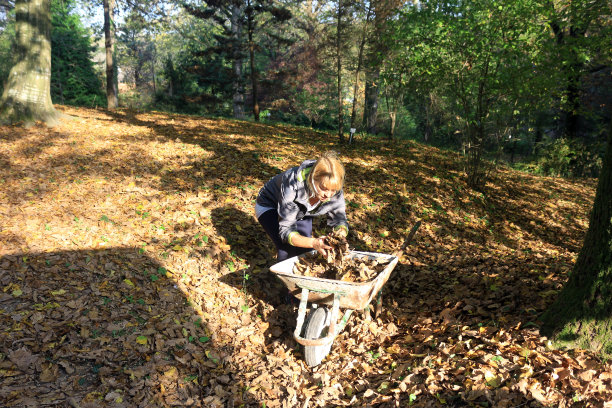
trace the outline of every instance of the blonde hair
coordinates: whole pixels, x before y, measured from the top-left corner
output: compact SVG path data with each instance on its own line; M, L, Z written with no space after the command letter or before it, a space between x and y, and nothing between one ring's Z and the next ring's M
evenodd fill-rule
M336 153L332 151L328 151L323 154L315 163L311 172L309 180L311 189L314 182L325 189L338 192L343 188L345 177L345 171L343 165L339 160Z

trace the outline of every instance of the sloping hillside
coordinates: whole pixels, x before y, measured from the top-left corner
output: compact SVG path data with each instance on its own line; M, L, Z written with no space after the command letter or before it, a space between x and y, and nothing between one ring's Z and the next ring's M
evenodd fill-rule
M359 140L355 147L337 146L335 137L307 129L157 113L114 112L59 107L73 118L52 129L0 127L0 392L1 406L145 407L164 406L242 407L419 406L610 406L612 369L588 353L554 351L538 333L537 317L551 302L570 270L586 230L595 182L536 177L506 169L496 173L483 194L469 190L463 180L458 155L414 143ZM351 226L350 245L357 249L388 253L398 249L413 224L420 219L423 225L385 287L385 309L379 319L368 321L356 313L324 362L313 370L305 366L301 349L292 338L297 308L284 302L283 287L266 269L274 262L274 248L252 214L258 188L273 175L329 149L338 150L347 170L346 195Z

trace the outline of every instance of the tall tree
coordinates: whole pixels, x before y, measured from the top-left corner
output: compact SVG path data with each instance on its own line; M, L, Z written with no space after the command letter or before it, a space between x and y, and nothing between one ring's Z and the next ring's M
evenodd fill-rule
M340 143L344 143L343 114L342 80L342 40L344 25L343 18L345 11L345 7L342 0L337 0L336 29L337 27L336 36L336 46L337 78L337 98L338 120L338 134Z
M107 108L112 110L118 106L118 97L117 62L115 56L115 35L117 28L115 16L120 10L136 10L143 15L159 15L163 17L165 11L164 7L165 3L161 0L93 0L82 4L90 10L100 7L102 4L104 17L103 28L105 38L106 72Z
M52 99L59 103L64 104L95 106L105 106L105 97L101 82L95 70L92 56L94 51L91 41L91 32L84 28L79 15L75 13L76 0L51 0L52 28L51 36L52 44L52 62L51 91Z
M361 40L359 44L357 60L357 65L355 71L355 76L353 90L353 99L351 112L350 127L352 129L356 129L357 104L357 100L361 71L363 63L364 50L367 39L367 34L370 22L370 18L372 13L372 2L368 0L366 7L367 11L363 23Z
M136 10L132 10L127 16L124 22L119 29L116 37L118 45L117 59L124 73L135 86L141 90L146 85L154 89L154 80L155 72L154 68L155 56L155 43L152 38L154 25Z
M5 122L12 123L23 121L27 125L39 120L51 125L55 124L60 116L52 104L50 89L51 75L51 29L50 0L19 0L15 2L16 18L16 41L15 45L16 63L11 70L0 103L0 119Z
M106 55L105 62L106 70L107 107L110 111L118 107L118 83L115 74L116 70L115 65L114 51L115 35L115 20L114 16L115 12L115 0L103 0L104 14L105 51Z
M370 0L373 4L372 8L374 13L373 28L371 34L365 67L364 117L363 122L368 133L376 133L377 129L377 122L379 98L380 74L381 66L387 54L389 44L384 41L387 24L391 19L403 2L402 0Z
M462 139L462 146L466 157L465 168L468 184L476 189L484 187L488 173L493 168L483 159L495 142L499 123L510 123L517 112L516 106L524 106L524 101L534 95L544 97L544 90L552 88L546 69L550 64L542 58L542 43L549 41L547 36L541 35L542 29L536 24L538 3L530 0L522 2L482 0L478 2L446 1L435 1L424 3L417 7L409 7L398 21L402 28L396 34L394 46L409 49L410 53L398 53L410 59L408 65L414 73L413 77L425 78L431 89L442 87L457 122Z
M245 93L243 67L245 55L245 43L243 39L245 20L246 3L241 0L211 0L206 3L206 7L184 2L182 4L187 11L194 16L203 19L210 19L217 23L222 29L222 33L217 36L219 43L218 52L228 54L232 64L233 78L232 84L233 88L233 95L232 99L233 107L233 116L238 119L243 119L244 115Z
M593 350L601 353L608 358L612 356L612 119L608 131L607 150L599 179L594 203L590 217L589 227L580 253L568 280L556 300L542 317L544 334L553 336L563 345Z
M293 17L291 21L292 30L285 30L285 35L291 38L291 43L286 50L276 53L267 73L268 105L283 115L294 114L293 120L302 125L331 129L336 127L337 83L334 52L335 46L330 40L334 37L335 19L331 9L327 3L314 0L308 0L295 5L291 10Z
M292 16L286 7L272 0L208 0L205 7L193 5L189 3L183 3L184 7L194 16L205 19L210 19L218 24L223 29L223 34L217 37L220 49L230 50L229 55L233 65L234 79L234 94L233 98L234 112L234 118L244 118L245 94L243 64L248 50L250 80L251 84L253 117L257 122L259 118L259 96L258 71L256 61L256 51L261 48L254 37L262 26L263 15L269 16L268 22L278 24L288 20Z
M381 82L388 114L390 121L389 140L394 140L397 118L397 113L403 103L403 99L404 93L407 88L404 82L406 81L406 76L408 76L408 69L400 65L396 66L388 66L383 72L381 76Z
M591 1L585 2L565 0L554 1L549 0L544 2L546 17L556 41L553 58L558 62L558 67L562 74L561 91L561 108L563 115L563 127L562 136L573 139L579 136L580 130L580 121L587 113L583 103L583 80L598 62L596 56L602 49L609 49L609 37L598 35L603 25L609 30L609 22L610 6L607 1Z
M270 14L271 18L270 22L277 25L291 19L291 14L287 8L276 5L272 0L246 0L246 7L245 12L247 31L247 37L249 53L249 59L253 106L252 105L254 121L259 121L260 110L259 106L258 83L258 71L256 67L255 56L255 51L260 48L256 43L254 37L259 25L259 20L264 13Z

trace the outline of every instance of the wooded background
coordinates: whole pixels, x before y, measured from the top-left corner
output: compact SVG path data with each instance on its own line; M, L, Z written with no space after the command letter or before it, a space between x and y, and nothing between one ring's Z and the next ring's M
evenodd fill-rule
M411 139L463 152L470 185L482 186L493 162L501 160L546 175L597 177L601 167L612 96L610 61L610 9L607 1L454 1L342 0L334 1L218 0L208 1L106 0L102 1L52 0L52 57L51 90L53 103L97 107L122 107L288 123L338 132L340 142L348 140L351 128L356 130L355 140L374 135L390 138ZM14 61L15 14L13 1L3 1L0 43L0 78L4 84Z

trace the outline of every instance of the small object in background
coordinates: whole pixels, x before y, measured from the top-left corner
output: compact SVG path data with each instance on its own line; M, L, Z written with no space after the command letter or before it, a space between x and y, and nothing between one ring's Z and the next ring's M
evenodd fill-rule
M352 144L354 135L356 131L356 128L350 128L350 133L349 142L347 143Z

